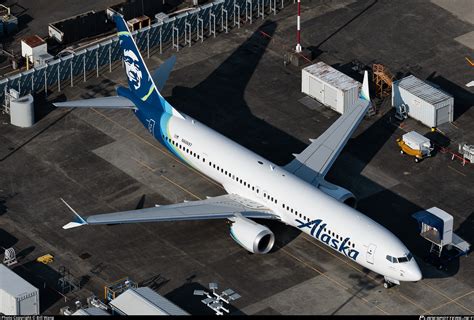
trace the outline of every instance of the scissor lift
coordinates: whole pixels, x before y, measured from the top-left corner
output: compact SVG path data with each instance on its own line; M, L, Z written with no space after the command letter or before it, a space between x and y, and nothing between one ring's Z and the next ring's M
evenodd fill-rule
M418 221L420 228L420 235L431 243L430 254L434 254L440 259L444 247L452 248L453 247L458 250L459 254L457 256L467 255L470 249L470 244L461 238L453 232L453 216L442 210L436 207L432 207L432 208L414 213L412 216Z

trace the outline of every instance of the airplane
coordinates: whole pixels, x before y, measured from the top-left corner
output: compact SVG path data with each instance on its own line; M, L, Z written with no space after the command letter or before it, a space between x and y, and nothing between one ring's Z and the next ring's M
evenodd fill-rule
M83 217L61 198L64 203L74 214L74 220L62 227L68 229L89 225L216 219L227 219L230 223L230 237L250 253L265 254L271 251L275 242L275 235L267 226L258 223L251 219L265 219L274 220L299 229L335 251L362 266L384 276L384 287L388 288L403 281L414 282L422 279L422 274L413 256L404 244L390 231L355 209L356 198L350 191L324 180L326 175L350 137L364 117L370 105L368 75L366 70L357 105L344 113L318 139L310 139L311 143L288 164L281 167L238 144L171 106L160 93L167 80L176 60L175 56L168 59L151 76L124 20L119 14L113 17L117 27L129 88L118 87L116 96L53 103L57 107L131 109L151 135L180 160L221 184L228 194L200 200L120 212L92 215Z

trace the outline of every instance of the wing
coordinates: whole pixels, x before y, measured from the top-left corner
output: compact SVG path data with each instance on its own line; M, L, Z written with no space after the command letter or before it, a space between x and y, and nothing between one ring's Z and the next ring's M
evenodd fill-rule
M120 96L113 96L109 97L104 97L88 99L62 102L53 103L54 106L59 107L67 107L90 108L100 108L123 109L136 109L135 104L130 100L124 97Z
M295 154L295 159L283 168L288 171L294 174L300 178L312 184L317 184L320 178L324 178L327 173L349 139L365 115L370 105L370 98L368 98L368 85L367 74L364 78L363 89L361 93L361 97L354 108L348 110L325 131L321 136L316 139L310 139L311 143L305 150L299 154Z
M167 221L192 220L224 219L233 217L237 214L250 218L279 219L279 217L271 212L271 210L253 201L234 194L230 194L197 201L187 202L176 204L159 206L143 209L103 214L94 215L86 217L82 217L63 200L61 199L75 215L75 220L62 227L68 229L88 224L109 224L132 223Z

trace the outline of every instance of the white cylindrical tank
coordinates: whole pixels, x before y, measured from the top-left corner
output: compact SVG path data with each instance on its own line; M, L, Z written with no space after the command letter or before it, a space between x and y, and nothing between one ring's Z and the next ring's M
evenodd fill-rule
M33 126L34 122L34 101L33 97L30 93L29 95L21 97L17 99L10 102L10 110L11 124L20 127L29 127Z

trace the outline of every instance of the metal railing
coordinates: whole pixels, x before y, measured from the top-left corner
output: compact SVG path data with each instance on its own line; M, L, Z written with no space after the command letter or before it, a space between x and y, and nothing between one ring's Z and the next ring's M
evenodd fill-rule
M217 32L227 31L229 27L240 27L241 17L245 16L244 22L253 22L249 17L263 17L262 13L264 9L268 14L276 14L277 1L273 0L217 0L210 3L168 19L160 23L156 23L133 32L132 33L140 50L149 57L151 49L159 46L160 53L172 42L172 48L179 50L180 47L191 46L193 41L203 41L206 37L215 36ZM42 90L46 93L56 87L59 92L62 84L74 85L75 79L82 74L83 82L87 81L87 75L95 69L97 78L101 69L112 70L112 63L122 58L118 37L116 36L64 57L55 59L43 65L0 79L0 101L4 101L8 95L4 94L11 88L17 90L21 96L29 93L33 94ZM280 10L285 2L281 1Z

